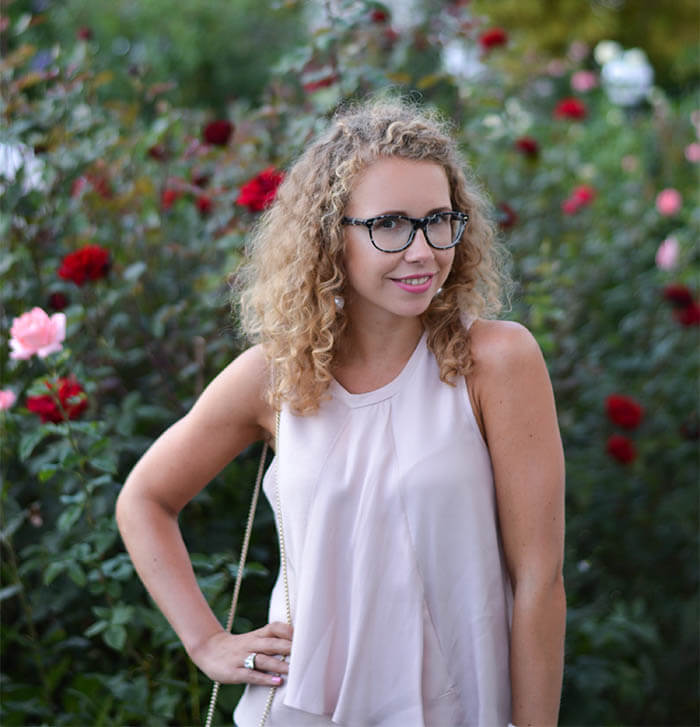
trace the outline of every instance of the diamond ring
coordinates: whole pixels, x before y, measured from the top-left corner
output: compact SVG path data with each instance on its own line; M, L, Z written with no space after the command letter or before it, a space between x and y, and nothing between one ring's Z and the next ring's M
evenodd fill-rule
M256 652L253 652L248 655L244 661L244 668L251 670L255 670L255 659L257 655Z

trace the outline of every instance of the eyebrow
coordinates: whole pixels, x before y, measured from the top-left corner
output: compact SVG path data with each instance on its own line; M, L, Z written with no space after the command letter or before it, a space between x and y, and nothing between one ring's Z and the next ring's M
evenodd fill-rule
M410 215L404 210L391 210L389 211L382 212L369 216L368 219L389 215L396 215L406 217L413 219L423 219L421 218L415 218ZM452 207L443 205L432 209L422 217L427 217L441 212L452 211Z

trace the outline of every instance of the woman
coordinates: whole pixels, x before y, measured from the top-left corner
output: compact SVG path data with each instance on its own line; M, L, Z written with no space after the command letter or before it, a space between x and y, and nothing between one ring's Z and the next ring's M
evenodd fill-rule
M542 355L532 335L519 324L489 319L499 308L505 279L482 195L465 173L455 144L437 118L401 102L372 102L341 113L294 164L254 234L249 262L242 272L242 323L255 344L213 380L187 415L165 432L134 467L118 500L117 515L121 533L141 578L177 633L195 664L213 680L249 684L234 716L239 727L258 725L270 686L278 684L267 725L354 726L554 725L557 720L563 663L565 600L562 580L564 463L551 386ZM240 451L257 440L274 436L276 411L280 411L279 450L265 478L264 490L282 519L292 628L285 624L284 578L273 589L268 626L246 634L226 634L200 593L177 524L177 513Z

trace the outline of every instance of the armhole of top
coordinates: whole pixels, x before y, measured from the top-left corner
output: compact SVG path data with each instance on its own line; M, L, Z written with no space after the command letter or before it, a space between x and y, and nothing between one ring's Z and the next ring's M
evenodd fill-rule
M464 395L469 416L476 431L485 447L488 448L484 432L481 430L476 402L472 400L471 391L467 377L462 377L464 384ZM477 317L470 314L465 314L462 319L465 328L468 332Z
M489 449L484 435L480 429L478 415L476 406L472 402L470 389L467 381L467 377L461 377L463 384L465 404L468 411L468 416L476 433L486 449Z

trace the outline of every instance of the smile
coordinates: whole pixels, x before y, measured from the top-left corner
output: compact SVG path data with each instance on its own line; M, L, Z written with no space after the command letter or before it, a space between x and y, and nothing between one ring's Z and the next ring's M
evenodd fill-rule
M431 286L434 275L430 274L417 276L411 276L403 278L392 278L391 280L402 289L412 293L422 293L428 290Z
M424 284L430 280L432 276L426 275L427 276L414 277L410 278L398 279L397 283L398 282L404 283L408 285L419 286Z

